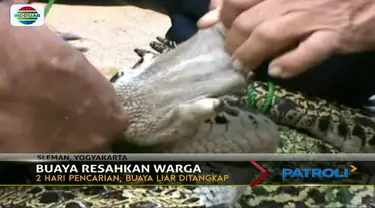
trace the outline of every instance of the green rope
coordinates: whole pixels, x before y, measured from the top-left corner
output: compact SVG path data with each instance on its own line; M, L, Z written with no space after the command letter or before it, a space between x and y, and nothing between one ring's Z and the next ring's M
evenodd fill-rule
M275 85L271 82L269 82L268 85L268 91L266 101L264 105L263 113L264 111L264 113L268 113L272 106L274 98L275 94L274 96L275 90Z
M48 0L48 2L45 8L44 15L45 13L45 18L47 16L50 10L55 2L55 0Z
M256 105L255 93L255 89L251 84L249 87L248 85L247 91L248 99L249 97L250 107L251 107L255 109L257 108Z
M263 113L268 113L271 108L272 107L275 95L275 85L271 82L269 82L268 85L268 90L266 100L263 107ZM257 102L255 96L256 96L255 87L251 85L247 87L247 94L250 105L251 108L257 109L256 102Z

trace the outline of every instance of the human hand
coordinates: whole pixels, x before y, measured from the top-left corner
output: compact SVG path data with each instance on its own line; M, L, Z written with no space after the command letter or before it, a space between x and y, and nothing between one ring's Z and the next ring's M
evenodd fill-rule
M198 27L201 28L207 28L219 22L220 17L220 13L221 7L223 0L212 0L210 1L209 12L207 13L202 17L200 19L197 23Z
M361 0L357 1L343 0L339 1L333 0L223 0L221 8L220 19L228 30L226 40L226 47L229 53L233 54L235 67L240 69L253 70L262 62L267 59L274 58L269 67L270 75L283 78L289 78L315 66L334 54L346 54L367 51L375 49L375 2L371 0Z
M106 150L106 145L125 132L127 125L127 117L116 97L113 87L87 60L83 55L49 30L46 26L38 27L14 27L9 24L9 3L0 3L0 32L1 36L0 43L1 52L0 59L0 152L4 153L59 152L90 152Z

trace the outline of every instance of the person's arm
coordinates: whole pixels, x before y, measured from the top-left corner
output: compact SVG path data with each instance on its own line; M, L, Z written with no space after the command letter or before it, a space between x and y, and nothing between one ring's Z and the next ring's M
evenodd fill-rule
M4 153L57 152L90 152L105 149L107 144L123 134L127 127L127 117L116 96L113 87L99 71L93 66L88 61L82 54L58 37L45 26L39 27L12 27L9 22L10 12L10 2L3 0L0 4L0 129L0 152Z

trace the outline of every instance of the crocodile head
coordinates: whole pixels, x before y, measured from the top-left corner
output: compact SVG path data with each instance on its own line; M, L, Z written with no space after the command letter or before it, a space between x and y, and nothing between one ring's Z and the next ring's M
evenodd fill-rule
M247 83L244 77L233 70L230 56L225 52L223 37L218 28L214 27L199 32L189 40L175 48L146 63L134 70L130 70L126 74L115 81L114 87L123 105L130 117L130 125L125 135L127 139L141 145L154 145L190 137L194 135L199 125L203 121L214 117L225 108L223 101L217 97L238 92L243 92Z

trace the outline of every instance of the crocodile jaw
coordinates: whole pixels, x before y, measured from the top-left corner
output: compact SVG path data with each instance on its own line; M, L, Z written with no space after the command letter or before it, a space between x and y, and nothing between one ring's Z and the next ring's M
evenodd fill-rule
M224 51L224 40L218 28L213 27L205 30L200 31L190 39L173 50L161 55L150 64L131 71L117 80L113 85L124 107L130 115L130 125L128 130L125 134L126 138L141 145L153 145L172 141L178 138L180 139L193 137L198 127L201 122L216 115L221 104L218 99L211 98L243 91L247 84L245 78L233 70L231 62L231 57Z

